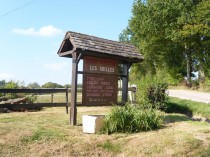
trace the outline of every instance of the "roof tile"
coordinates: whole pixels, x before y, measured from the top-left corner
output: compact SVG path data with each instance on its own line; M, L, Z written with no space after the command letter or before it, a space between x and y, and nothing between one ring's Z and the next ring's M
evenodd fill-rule
M76 49L83 49L91 51L98 53L102 53L114 55L131 58L139 60L141 60L143 59L142 55L138 52L137 48L133 45L121 42L115 41L110 40L97 37L79 33L78 33L70 31L66 33L66 36L69 36L74 43L74 44L76 47Z

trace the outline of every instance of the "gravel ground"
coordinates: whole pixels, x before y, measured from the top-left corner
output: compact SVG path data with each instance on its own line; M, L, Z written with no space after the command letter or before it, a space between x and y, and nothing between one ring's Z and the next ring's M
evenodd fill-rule
M177 97L178 98L191 100L199 102L202 102L210 104L210 93L200 92L193 91L183 90L168 90L169 94L169 96L173 97Z

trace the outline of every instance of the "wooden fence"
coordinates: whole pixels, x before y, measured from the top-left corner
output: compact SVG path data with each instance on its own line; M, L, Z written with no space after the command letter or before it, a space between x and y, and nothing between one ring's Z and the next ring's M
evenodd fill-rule
M25 108L30 110L31 109L35 109L43 107L66 107L66 113L68 113L68 108L70 105L70 101L69 103L68 96L70 92L71 94L71 89L69 88L41 88L37 89L0 89L0 93L5 93L3 94L12 93L18 94L17 93L37 94L41 94L46 93L51 94L51 102L49 103L34 103L26 104L28 103L16 104L0 104L0 108L7 108L12 110L16 109ZM55 103L53 101L53 94L55 93L65 93L65 102ZM134 100L135 102L135 97L136 89L132 87L128 88L128 90L134 93ZM80 102L79 103L78 101L77 106L85 106ZM82 92L82 89L80 88L77 90L79 94L80 93ZM119 88L118 91L122 91L122 88ZM120 101L118 104L122 104Z

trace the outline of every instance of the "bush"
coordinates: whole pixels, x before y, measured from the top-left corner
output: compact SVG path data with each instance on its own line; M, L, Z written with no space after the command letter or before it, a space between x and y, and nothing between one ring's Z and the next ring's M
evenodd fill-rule
M165 105L168 100L168 96L166 92L167 88L168 88L168 84L163 80L161 76L157 76L147 75L138 82L137 83L138 87L137 94L137 102L138 100L140 104L148 106L148 105L158 109L161 108L161 109L165 108Z
M22 84L18 81L14 81L10 80L12 81L7 82L4 88L9 89L16 89L20 87L21 85ZM17 93L9 93L5 95L10 99L14 99L17 98L22 97L22 94L18 95Z
M204 81L200 83L200 87L203 91L210 92L210 78L208 77L206 77Z
M161 113L154 109L150 108L144 109L146 108L141 108L136 106L132 106L127 104L128 105L122 106L117 106L112 109L110 114L105 118L105 124L104 131L109 132L107 133L121 132L126 133L124 132L132 133L141 131L145 131L157 129L161 126L163 121L163 117L161 114Z
M146 98L148 101L148 103L152 104L152 107L155 108L164 108L165 106L165 102L166 102L168 98L166 93L167 85L168 84L163 83L159 83L155 84L156 83L149 85L149 87L147 89L147 93Z
M30 95L29 95L25 98L27 98L27 103L32 104L37 100L37 96L33 94L32 94Z

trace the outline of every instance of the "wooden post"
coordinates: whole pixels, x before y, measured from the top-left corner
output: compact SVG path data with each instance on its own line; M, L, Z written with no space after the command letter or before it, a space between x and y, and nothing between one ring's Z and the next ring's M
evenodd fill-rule
M124 105L128 100L128 76L129 64L127 63L123 63L123 74L124 76L122 78L122 101Z
M133 102L135 105L136 101L136 94L137 90L136 92L136 87L133 87L134 91L133 89Z
M51 103L53 103L53 93L51 93Z
M76 101L77 97L77 73L78 69L77 56L76 52L73 52L72 55L72 77L71 92L71 101L70 116L70 125L72 126L76 125L77 117L77 110L76 105L77 99Z
M82 53L79 54L77 58L77 54L78 53L74 52L72 54L72 76L71 93L71 100L70 117L70 125L74 126L75 124L76 126L77 118L77 110L76 106L77 102L77 85L78 69L78 64L82 56Z
M68 114L68 87L66 87L66 114Z

